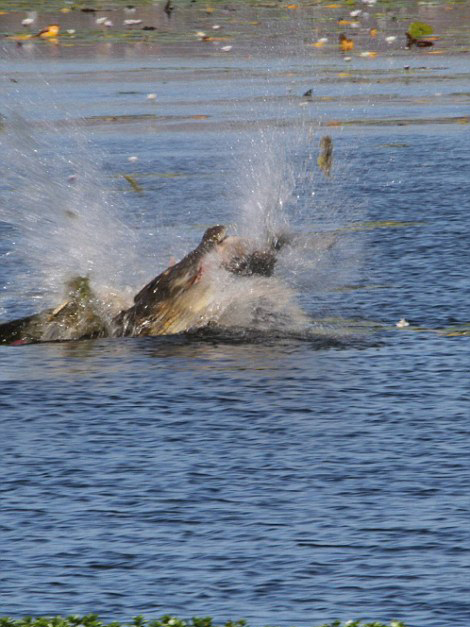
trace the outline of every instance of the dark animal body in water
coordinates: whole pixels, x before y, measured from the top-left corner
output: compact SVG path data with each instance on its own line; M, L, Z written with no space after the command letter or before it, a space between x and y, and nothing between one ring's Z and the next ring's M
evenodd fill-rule
M140 290L134 298L133 305L111 318L107 317L99 300L93 292L86 277L75 277L66 285L66 301L58 307L23 318L0 324L0 344L24 344L44 341L85 339L114 336L156 336L183 332L202 325L214 285L208 280L203 280L207 265L214 264L229 272L243 276L259 275L271 277L276 261L276 254L287 242L287 238L283 236L274 239L262 249L257 248L252 241L237 237L227 237L225 227L218 225L207 229L199 245L179 262L169 267Z

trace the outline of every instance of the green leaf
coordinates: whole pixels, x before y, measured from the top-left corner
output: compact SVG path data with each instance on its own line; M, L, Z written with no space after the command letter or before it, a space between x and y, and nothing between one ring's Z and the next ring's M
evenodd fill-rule
M408 34L415 39L421 38L421 37L429 35L433 33L433 29L431 25L423 22L413 22L408 28Z
M212 627L212 618L210 617L192 617L192 623L193 627Z

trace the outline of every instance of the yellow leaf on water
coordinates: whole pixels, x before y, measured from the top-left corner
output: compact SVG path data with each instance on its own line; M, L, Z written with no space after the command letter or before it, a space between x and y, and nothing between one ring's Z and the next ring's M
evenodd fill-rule
M287 4L287 9L290 10L295 10L300 8L298 4L289 4L288 6Z
M341 8L341 5L339 4L328 4L330 5L325 5L325 9L326 8L334 9Z
M318 41L313 43L312 43L309 45L315 47L319 48L323 47L325 44L325 42L323 41Z
M369 31L370 36L372 37L376 37L378 33L378 29L376 28L371 28Z
M341 19L337 21L338 25L349 25L353 23L351 20L343 19Z
M351 38L350 40L344 33L339 35L339 41L340 47L342 51L346 51L353 50L354 48L354 42Z
M64 7L60 9L60 12L65 14L71 12L71 8L69 7Z
M340 74L339 72L337 76L340 78L348 78L352 76L352 74L345 72L341 72Z
M42 38L47 38L56 37L58 34L60 30L60 26L57 24L53 24L49 25L34 36Z

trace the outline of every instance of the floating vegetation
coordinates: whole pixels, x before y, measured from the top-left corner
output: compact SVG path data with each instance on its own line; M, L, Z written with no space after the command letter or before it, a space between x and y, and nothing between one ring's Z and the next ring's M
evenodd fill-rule
M433 27L427 23L421 22L413 22L408 28L407 33L414 39L418 39L433 33Z
M339 41L340 49L344 52L353 50L355 45L353 40L352 39L347 37L344 33L343 33L339 35Z
M359 222L347 227L342 228L337 232L352 231L364 231L387 228L406 228L410 227L423 226L426 222L414 221L384 220L379 220L377 221L371 221Z
M432 27L424 22L416 21L416 9L402 0L388 0L384 2L363 1L369 11L350 9L359 5L359 0L342 0L329 4L314 0L296 2L269 0L231 0L229 14L224 0L212 0L209 5L201 0L163 0L158 3L152 0L137 0L130 6L126 0L35 0L2 0L0 16L17 17L16 25L10 18L4 27L0 21L0 34L17 40L19 48L22 40L37 37L33 42L41 41L66 47L74 47L89 43L161 43L194 47L197 41L208 43L203 54L217 54L230 52L229 46L217 45L223 40L234 37L230 44L237 51L241 44L257 47L262 43L278 41L282 45L294 48L299 45L292 37L292 19L299 23L298 14L305 28L303 40L305 45L335 54L339 48L342 53L373 58L384 53L396 55L403 51L403 35L408 38L408 47L425 48L433 46ZM457 3L448 20L449 2L435 0L435 6L442 6L442 11L432 16L441 41L438 50L426 50L430 54L468 52L468 36L465 24L467 16ZM53 35L33 35L32 23L43 26L54 19L60 26L59 38ZM200 29L223 29L224 38L214 37L206 33L204 38L194 40L194 31ZM311 36L310 21L314 26L318 40L308 43ZM235 24L240 25L239 32L226 32ZM372 39L378 50L368 50ZM405 26L398 30L398 22L405 22ZM332 43L326 46L329 37Z
M102 622L96 614L90 614L82 617L76 615L65 617L28 617L21 619L0 618L0 627L248 627L247 621L243 620L220 622L214 622L211 617L194 617L190 619L182 619L169 615L165 615L158 619L145 620L142 616L135 617L132 622L123 623L116 621L106 623ZM338 620L327 623L317 627L407 627L403 622L393 620L389 623L375 622L366 622L350 620L343 622Z
M345 120L332 120L326 123L327 126L400 126L419 125L421 126L433 124L439 125L444 124L470 124L470 116L458 116L456 117L445 117L423 118L404 118L398 119L394 118L380 119L373 118L369 119Z
M143 191L142 187L138 184L134 177L130 175L123 174L123 178L129 183L134 191L138 193L142 193Z
M330 176L332 164L333 146L331 137L327 135L322 138L320 144L320 153L317 159L318 166L323 172L326 176Z

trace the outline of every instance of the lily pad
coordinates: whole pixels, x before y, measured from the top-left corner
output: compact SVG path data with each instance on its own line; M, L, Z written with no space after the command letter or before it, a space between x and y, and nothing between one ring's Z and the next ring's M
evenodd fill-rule
M417 39L421 38L421 37L429 35L433 33L433 27L427 23L421 22L413 22L408 28L408 33L412 38Z

